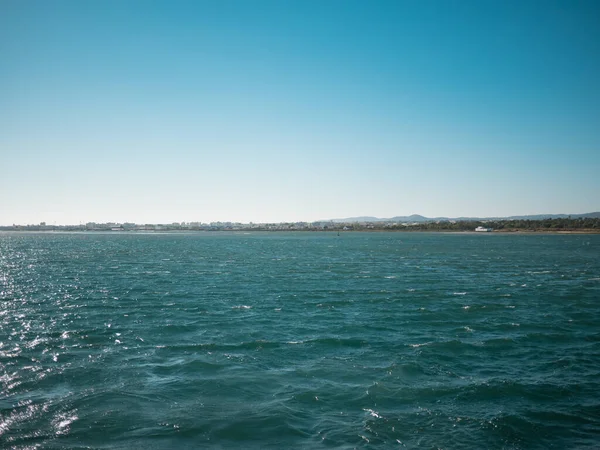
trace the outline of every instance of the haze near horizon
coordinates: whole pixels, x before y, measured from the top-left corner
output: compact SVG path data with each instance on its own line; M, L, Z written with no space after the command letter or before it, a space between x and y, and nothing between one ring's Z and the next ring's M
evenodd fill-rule
M2 0L0 8L0 224L107 222L165 223L187 221L285 222L361 216L391 217L403 215L491 217L600 211L600 3L593 1L474 1L448 2L420 1L157 1L48 2Z

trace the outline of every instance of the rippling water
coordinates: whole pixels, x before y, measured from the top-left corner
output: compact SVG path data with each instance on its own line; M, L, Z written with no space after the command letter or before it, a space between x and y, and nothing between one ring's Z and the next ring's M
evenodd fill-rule
M498 448L591 448L600 446L600 235L527 235L392 233L303 233L93 234L0 234L0 446L18 448L189 448L202 447L277 448L353 447Z

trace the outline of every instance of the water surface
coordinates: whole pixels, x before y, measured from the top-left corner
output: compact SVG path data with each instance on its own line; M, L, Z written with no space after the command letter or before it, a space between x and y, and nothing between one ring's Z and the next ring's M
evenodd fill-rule
M186 234L70 233L0 233L0 446L12 448L378 448L597 448L600 444L600 235L527 235L412 233L303 233L190 233Z

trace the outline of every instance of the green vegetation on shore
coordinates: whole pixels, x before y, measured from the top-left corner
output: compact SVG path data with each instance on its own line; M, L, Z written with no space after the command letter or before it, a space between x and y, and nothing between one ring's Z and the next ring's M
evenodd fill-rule
M404 225L402 224L389 225L385 227L386 229L407 231L411 230L418 231L472 231L479 226L487 228L491 228L495 231L511 232L512 231L580 231L600 232L600 218L558 218L556 219L530 220L505 220L483 221L447 221L420 223Z

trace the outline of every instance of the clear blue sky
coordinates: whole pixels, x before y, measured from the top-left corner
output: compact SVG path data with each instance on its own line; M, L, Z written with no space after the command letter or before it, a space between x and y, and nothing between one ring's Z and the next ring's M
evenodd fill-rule
M600 1L594 1L309 0L169 1L54 1L0 0L0 224L34 223L218 221L306 221L363 215L490 216L545 213L580 213L600 210Z

